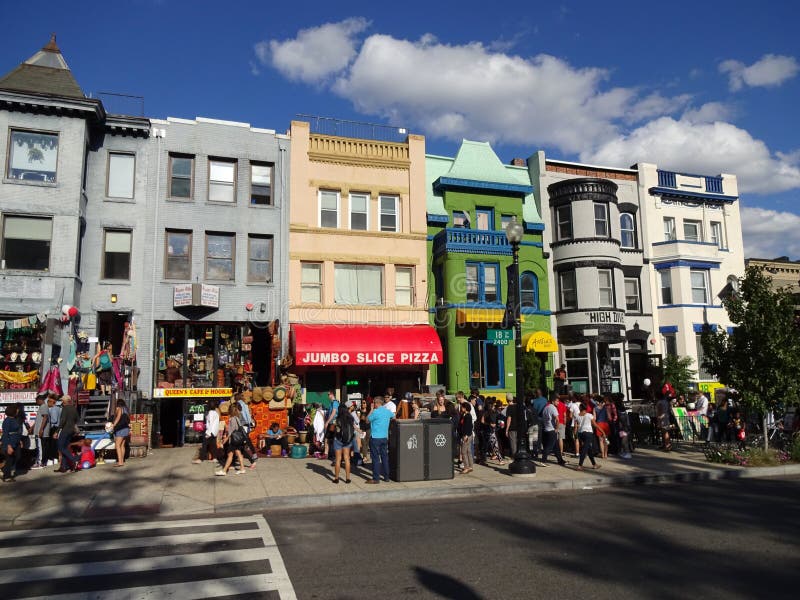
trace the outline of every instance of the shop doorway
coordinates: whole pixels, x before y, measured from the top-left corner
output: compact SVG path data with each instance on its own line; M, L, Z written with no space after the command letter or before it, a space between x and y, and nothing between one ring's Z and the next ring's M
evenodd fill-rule
M160 409L159 413L160 421L160 447L173 447L182 445L183 398L162 398L160 402Z
M124 324L130 320L130 312L97 312L97 333L99 341L101 345L105 342L111 342L114 356L121 354L124 331Z
M628 341L629 353L630 375L630 399L641 399L645 397L646 393L643 383L647 377L648 369L648 356L647 351L642 342L636 341Z
M253 366L255 373L255 385L260 386L267 386L272 385L273 381L271 379L273 357L272 352L271 336L266 328L253 327L251 333L253 338L252 343L252 352Z

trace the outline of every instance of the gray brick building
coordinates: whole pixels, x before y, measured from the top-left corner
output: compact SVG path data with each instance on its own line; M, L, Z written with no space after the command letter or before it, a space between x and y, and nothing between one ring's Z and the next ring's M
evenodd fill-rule
M82 333L113 345L114 354L133 358L122 343L131 322L136 330L137 388L144 397L163 396L165 389L196 387L231 387L241 371L254 370L256 383L270 383L283 350L287 320L288 137L244 124L206 119L155 119L107 114L101 101L85 97L53 39L44 49L0 80L0 150L4 172L0 192L2 236L0 279L0 323L19 333L8 345L8 354L32 354L34 338L40 342L38 365L28 360L25 370L43 371L51 355L63 358L61 374L68 374L70 334ZM63 325L59 320L63 303L80 308L79 321ZM3 393L11 393L11 385L3 381ZM25 388L28 398L38 381ZM182 432L170 432L178 443Z

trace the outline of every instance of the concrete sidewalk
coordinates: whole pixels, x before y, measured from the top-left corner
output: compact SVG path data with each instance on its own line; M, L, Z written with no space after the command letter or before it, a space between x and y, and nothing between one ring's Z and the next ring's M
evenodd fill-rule
M588 489L611 486L708 480L732 477L755 477L800 474L800 465L762 468L745 468L716 465L706 462L702 450L688 447L667 454L654 449L639 449L629 461L613 457L598 461L603 467L597 470L576 471L577 458L568 457L569 467L560 467L553 463L538 469L535 478L512 478L506 466L475 466L474 472L467 475L456 474L453 480L365 485L371 473L365 466L355 470L349 484L332 484L332 468L329 461L316 459L260 458L255 468L237 476L232 469L226 477L215 477L213 463L191 464L197 447L152 450L146 458L130 459L122 469L102 464L88 471L64 474L53 472L53 467L20 475L15 483L0 483L0 524L10 526L37 521L68 521L143 516L169 516L204 515L248 511L263 511L359 504L414 501L488 495Z

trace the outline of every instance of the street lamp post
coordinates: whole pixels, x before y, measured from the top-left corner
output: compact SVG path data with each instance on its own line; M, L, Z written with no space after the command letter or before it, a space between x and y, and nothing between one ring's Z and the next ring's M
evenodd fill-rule
M506 236L512 247L513 264L509 272L507 296L512 301L514 327L515 331L515 346L516 408L513 420L516 425L517 437L517 446L514 459L509 466L509 471L512 476L535 476L536 468L529 454L527 430L525 415L525 394L521 323L521 292L519 272L519 246L523 236L523 226L513 216L506 228Z

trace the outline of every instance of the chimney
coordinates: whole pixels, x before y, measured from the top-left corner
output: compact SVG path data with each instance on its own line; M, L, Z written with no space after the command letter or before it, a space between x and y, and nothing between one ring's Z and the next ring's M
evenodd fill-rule
M510 163L512 166L525 167L527 166L527 162L525 159L521 158L512 158L511 162Z

